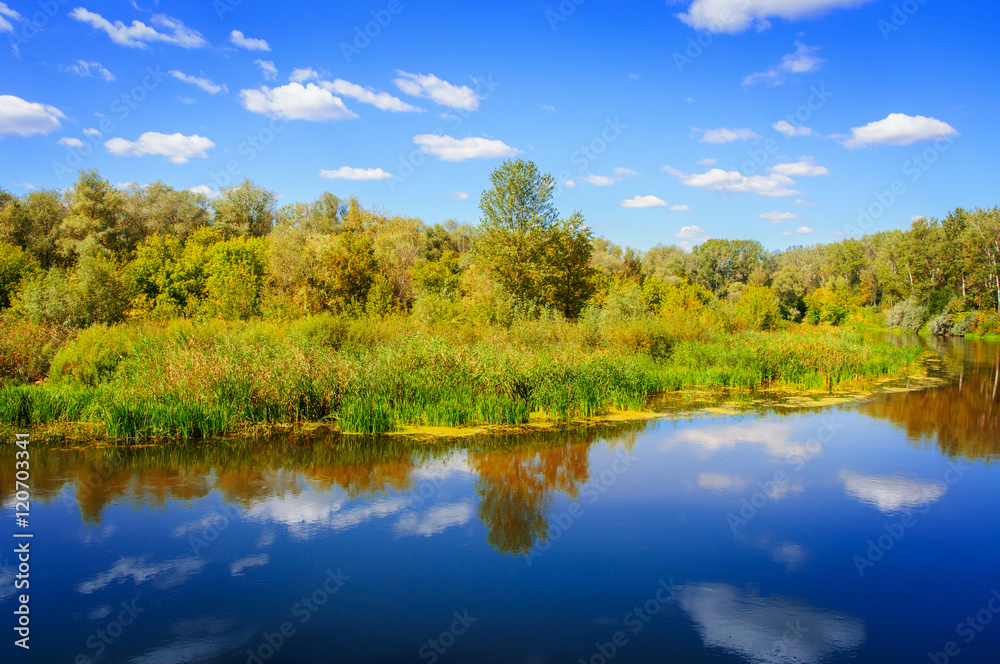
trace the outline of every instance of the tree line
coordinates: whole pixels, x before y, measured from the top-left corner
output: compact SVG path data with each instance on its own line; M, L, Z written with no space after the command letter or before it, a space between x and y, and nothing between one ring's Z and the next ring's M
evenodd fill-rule
M0 188L0 309L3 315L74 328L129 319L295 317L331 310L355 316L411 315L430 322L461 319L503 324L519 317L556 315L574 320L591 310L614 309L629 315L655 315L679 300L694 298L719 306L741 302L760 328L780 319L839 325L860 312L887 311L890 326L917 329L928 322L937 333L1000 332L1000 209L955 209L943 219L916 219L908 230L890 230L831 243L768 252L759 241L711 239L686 252L675 246L658 245L644 252L622 247L593 235L580 211L563 218L553 205L554 179L528 160L507 160L494 171L480 201L479 225L454 222L430 224L326 192L313 202L278 205L274 193L248 180L223 190L216 199L161 183L117 189L95 171L82 171L71 189L33 191L17 198Z

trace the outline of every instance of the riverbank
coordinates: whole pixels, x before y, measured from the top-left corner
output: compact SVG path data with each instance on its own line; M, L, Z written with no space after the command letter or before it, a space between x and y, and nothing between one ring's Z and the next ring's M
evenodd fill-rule
M533 422L559 423L645 412L653 395L722 389L746 396L768 390L787 392L862 392L885 380L911 375L923 349L873 341L847 329L794 325L772 332L689 331L665 328L654 323L632 323L597 328L563 321L530 321L507 328L426 329L394 319L357 321L333 316L319 316L287 322L173 321L88 329L56 352L46 379L37 384L10 384L0 388L0 425L8 431L30 429L56 437L98 439L189 438L266 434L278 427L370 434L420 430L531 426Z

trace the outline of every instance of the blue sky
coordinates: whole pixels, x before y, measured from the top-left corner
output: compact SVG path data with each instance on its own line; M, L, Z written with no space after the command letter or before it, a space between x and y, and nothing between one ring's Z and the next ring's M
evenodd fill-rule
M508 156L523 156L558 177L557 206L565 216L579 209L598 235L642 249L661 243L688 247L708 237L754 238L775 249L907 226L913 216L943 216L952 208L996 205L1000 48L995 32L1000 11L993 3L932 0L709 0L621 3L598 1L465 3L395 0L342 3L263 2L259 0L8 2L0 9L0 95L0 185L14 193L71 186L78 168L96 168L113 183L163 182L212 194L246 176L278 192L281 203L312 200L325 190L434 224L450 218L475 223L489 172Z

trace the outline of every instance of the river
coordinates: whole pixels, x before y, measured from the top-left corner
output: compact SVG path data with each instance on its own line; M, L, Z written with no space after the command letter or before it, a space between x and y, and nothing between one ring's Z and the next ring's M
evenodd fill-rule
M0 453L7 533L0 558L0 630L15 661L164 663L183 662L522 662L528 664L630 662L809 664L824 662L998 663L1000 633L1000 344L960 340L924 341L952 359L947 384L918 392L887 392L851 405L724 415L701 414L548 435L477 439L456 445L411 443L398 438L249 441L74 450L31 449L30 590L15 590L14 447ZM30 592L30 653L14 647L15 609L21 593Z

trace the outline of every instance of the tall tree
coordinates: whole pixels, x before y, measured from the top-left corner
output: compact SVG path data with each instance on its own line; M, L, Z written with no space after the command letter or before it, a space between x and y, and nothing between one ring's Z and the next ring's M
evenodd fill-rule
M247 237L260 237L268 234L272 230L275 216L275 197L274 192L256 185L249 179L244 179L239 186L224 189L221 196L214 202L215 215L212 222L229 234Z

